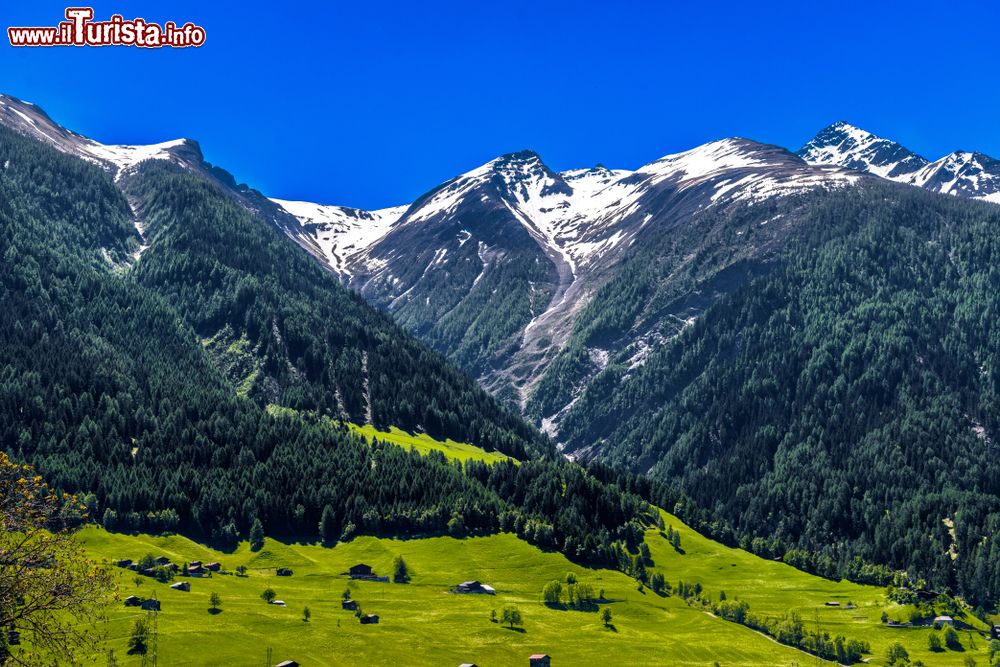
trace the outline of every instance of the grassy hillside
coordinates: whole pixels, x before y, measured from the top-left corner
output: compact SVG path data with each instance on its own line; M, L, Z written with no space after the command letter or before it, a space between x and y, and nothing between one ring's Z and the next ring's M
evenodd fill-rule
M448 537L413 540L392 540L363 537L334 548L267 541L263 550L253 554L244 543L233 553L219 553L180 537L125 536L88 528L82 535L89 551L97 557L136 559L148 553L167 556L177 562L220 560L228 571L245 564L248 577L215 574L211 579L191 579L191 593L177 592L146 578L137 588L130 572L122 571L122 595L160 598L158 657L163 665L263 664L269 646L274 663L291 658L305 665L450 665L472 660L481 666L525 664L529 653L549 652L555 665L599 664L609 660L621 665L799 665L818 663L815 658L779 644L742 626L718 619L674 596L662 597L645 588L641 593L633 580L617 572L580 568L559 554L543 552L508 534L459 540ZM927 665L956 665L969 656L986 665L986 640L961 632L967 651L932 654L927 649L928 629L890 629L879 622L883 608L895 617L905 611L886 601L883 589L824 580L707 540L665 513L664 521L680 533L682 554L653 530L648 536L655 567L670 581L700 582L711 596L721 591L748 601L756 613L778 616L790 610L800 613L807 625L871 642L874 656L870 664L883 664L887 644L898 640ZM605 629L597 612L551 610L541 603L541 589L549 580L564 579L569 571L605 594L613 614L613 629ZM122 665L140 664L139 656L126 656L126 643L133 621L145 613L116 604L111 614L108 644ZM372 565L378 574L390 574L394 556L403 555L413 575L411 584L352 582L340 574L359 561ZM351 612L340 610L340 594L348 586L365 611L382 617L379 626L361 626ZM524 616L524 632L512 631L490 621L490 611L508 604L515 604ZM447 588L466 579L478 579L497 588L497 596L451 595ZM271 586L287 607L266 605L258 595ZM210 593L222 596L221 614L208 612ZM854 602L858 609L827 608L825 601ZM274 567L292 567L293 577L276 577ZM302 621L303 607L309 606L313 619Z
M471 444L455 441L449 438L443 440L437 439L425 433L410 433L392 425L386 430L381 430L371 424L362 425L346 422L349 431L364 438L370 445L374 440L399 446L407 450L413 449L423 456L435 451L442 453L446 458L463 462L471 460L489 464L506 461L518 461L498 451L489 452L482 448ZM294 416L302 414L293 409L272 404L267 406L268 413L275 416L281 415ZM335 424L334 420L323 416L322 421L331 425ZM308 417L315 418L315 414L309 413Z
M433 451L438 451L444 454L448 458L464 462L470 460L492 463L513 459L499 452L488 452L476 446L464 443L456 442L450 439L440 440L435 439L428 435L420 433L412 434L395 427L389 427L388 431L379 430L371 425L360 426L355 424L349 424L351 431L366 438L370 443L374 437L380 441L395 444L407 449L413 448L420 453L425 455Z
M799 614L810 630L819 626L832 636L838 635L868 641L872 648L870 664L885 664L886 649L892 642L901 642L914 660L921 660L928 665L961 665L968 654L980 664L988 664L985 654L989 640L972 631L959 632L965 652L932 653L928 647L928 635L935 631L929 627L891 627L880 622L884 610L891 618L906 622L912 607L895 604L886 598L886 589L843 581L837 582L811 575L779 562L762 559L746 551L727 547L704 537L664 512L664 522L681 534L681 552L677 551L656 531L648 531L647 540L656 566L674 585L680 579L690 583L699 582L715 600L720 591L748 602L752 611L770 617L780 617L789 611ZM985 632L987 626L970 615L961 620ZM826 602L839 602L840 607L828 607ZM853 603L856 609L847 609L848 603Z

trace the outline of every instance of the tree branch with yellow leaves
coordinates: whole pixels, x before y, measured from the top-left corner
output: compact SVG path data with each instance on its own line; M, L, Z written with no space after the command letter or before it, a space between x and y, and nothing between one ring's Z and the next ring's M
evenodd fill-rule
M100 640L104 611L115 595L115 579L110 565L91 562L74 534L86 516L84 507L74 496L57 493L29 466L13 463L6 454L0 453L0 664L44 665L77 664L83 655L93 656ZM21 634L22 645L8 646L11 631Z

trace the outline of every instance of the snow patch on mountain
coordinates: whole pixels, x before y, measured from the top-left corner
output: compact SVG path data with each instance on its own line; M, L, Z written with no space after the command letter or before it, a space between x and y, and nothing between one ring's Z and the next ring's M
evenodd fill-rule
M790 176L780 177L765 173L749 175L717 190L712 197L712 203L728 199L736 199L752 203L757 203L776 197L788 196L801 191L822 188L838 188L855 184L862 176L838 169L834 169L827 171Z
M314 237L331 267L341 275L348 276L348 258L370 247L384 237L407 210L406 205L371 211L339 206L272 198L271 200L297 219Z
M24 113L19 110L15 108L11 110L25 121L31 125L37 127L36 121ZM5 104L1 99L0 104Z
M489 248L486 244L481 241L477 241L478 245L477 254L481 264L481 269L472 283L470 290L478 284L485 274L488 266L488 255L487 255Z
M127 171L142 162L149 160L169 160L172 156L170 149L179 147L188 142L185 138L161 143L148 145L107 145L91 140L79 146L85 157L89 157L99 163L103 162L110 163L116 167L116 181Z
M609 169L603 165L599 164L594 167L587 169L579 169L564 171L559 174L566 183L570 185L577 196L584 195L591 195L633 172L620 169Z
M732 138L708 143L688 151L664 157L637 170L636 175L648 175L648 186L669 182L684 190L714 178L724 177L729 171L734 173L733 178L717 181L716 190L709 200L709 205L725 201L741 200L751 204L775 197L786 196L799 191L824 187L841 187L856 183L860 176L836 167L825 167L788 171L790 155L783 151L770 150L767 146L736 138Z
M725 139L711 142L681 153L666 156L640 168L637 173L650 175L655 183L668 179L675 179L682 183L703 179L724 171L748 167L759 167L768 166L768 161L756 154L746 150L745 146L737 139Z

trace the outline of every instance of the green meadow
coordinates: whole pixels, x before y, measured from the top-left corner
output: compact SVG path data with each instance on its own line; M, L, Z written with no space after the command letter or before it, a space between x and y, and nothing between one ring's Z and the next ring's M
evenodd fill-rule
M463 462L470 460L492 463L508 460L516 460L500 452L489 452L477 446L448 439L438 440L426 434L420 433L410 433L391 425L388 431L376 429L372 424L360 425L346 422L346 427L353 433L364 438L370 443L374 439L416 451L424 455L437 451L444 454L447 458ZM302 414L293 409L272 404L267 407L268 412L275 415L284 414L291 415ZM328 416L321 419L329 420Z
M449 458L462 461L473 460L490 463L511 459L500 452L488 452L478 447L468 444L456 442L450 439L442 441L433 438L425 434L411 434L395 427L390 427L389 431L378 430L372 425L361 426L354 424L349 424L350 431L366 438L370 443L373 438L409 449L411 448L425 455L433 451L439 451Z
M912 608L888 601L885 588L857 584L846 581L833 581L809 574L779 562L762 559L746 551L730 548L708 539L664 512L664 522L680 533L682 553L677 552L657 531L647 531L647 539L656 567L674 585L680 578L686 582L699 582L716 600L721 590L729 597L747 601L754 612L771 617L793 612L799 614L809 630L819 628L833 636L840 635L869 642L872 648L868 664L883 665L887 648L894 642L903 643L913 661L920 660L927 665L963 665L966 657L972 657L981 666L988 666L987 653L989 640L976 631L958 631L965 651L930 652L927 636L935 631L943 639L943 633L930 627L891 627L880 622L883 611L892 618L906 623ZM961 619L981 631L986 631L988 626L970 614ZM826 602L839 602L839 607L827 606ZM802 664L817 660L811 657L802 660Z
M191 593L174 591L149 579L137 587L130 572L123 572L121 593L160 598L158 658L163 665L263 665L270 646L274 663L291 658L305 665L455 665L470 661L482 666L527 664L527 656L538 651L551 654L555 665L584 665L612 659L623 665L710 665L713 659L727 665L791 665L805 656L740 627L711 617L676 598L661 598L648 590L641 594L631 579L616 572L579 568L558 554L542 552L511 535L458 539L443 537L404 541L363 537L331 549L313 545L289 545L268 540L261 552L251 553L245 544L232 554L217 553L179 537L128 537L89 528L82 537L95 556L137 558L148 552L181 560L220 560L228 571L243 563L249 568L247 577L215 574L211 579L191 579ZM541 588L547 581L564 578L569 571L604 591L613 613L613 629L605 629L598 613L552 610L541 604ZM411 584L352 582L340 574L359 561L372 565L377 573L389 573L396 554L403 555L412 572ZM111 614L108 645L122 664L140 664L140 658L125 656L127 640L134 619L146 613L120 605ZM351 612L340 610L341 594L347 586L366 612L380 615L379 625L361 625ZM490 621L490 611L514 603L524 616L523 633ZM449 587L468 579L478 579L497 588L497 596L450 594ZM258 595L270 586L286 607L265 604ZM209 595L216 591L222 598L222 613L209 614ZM293 577L277 577L273 567L292 567ZM312 620L302 621L302 609L309 606Z
M121 570L120 596L156 597L163 603L158 618L157 658L162 665L265 665L269 647L273 664L291 658L305 665L456 665L471 661L483 667L527 664L527 656L538 651L552 655L554 665L724 665L808 665L821 661L741 626L716 618L675 596L662 597L618 572L579 567L557 553L546 553L508 534L460 539L443 537L403 540L363 537L331 547L269 541L255 554L244 542L232 553L220 553L182 537L128 536L88 527L81 536L92 556L110 559L165 555L175 562L220 560L227 573L244 564L248 575L216 574L209 578L190 578L191 592L179 592L145 577L137 587L132 571ZM879 622L882 610L901 615L906 611L886 602L883 589L827 580L709 541L664 512L664 520L681 534L681 554L654 530L647 535L655 566L670 581L700 582L710 596L724 590L729 598L746 599L754 612L777 616L795 610L809 626L869 641L874 651L869 664L882 665L888 644L898 640L927 665L962 665L967 655L985 666L987 641L971 631L961 632L966 651L933 654L926 648L930 628L892 629ZM613 614L612 627L606 629L597 612L549 609L541 601L542 586L571 572L603 593ZM146 613L119 603L110 612L107 644L122 665L141 664L141 657L125 654L133 621ZM403 556L412 572L411 584L352 582L342 573L356 563L370 564L378 574L390 574L394 556ZM346 587L366 612L380 615L379 625L363 625L339 604ZM524 628L512 630L491 621L490 613L511 603L521 611ZM496 596L452 594L448 588L470 578L495 586ZM287 606L268 605L258 597L269 586ZM209 595L214 592L222 596L221 613L210 613ZM826 601L853 602L857 609L827 608ZM291 567L292 577L276 577L276 567ZM310 608L311 620L303 621L303 608Z
M253 553L245 541L234 552L222 553L180 536L123 535L88 526L80 535L93 558L112 560L164 555L176 563L220 561L225 571L206 578L174 578L191 583L191 592L175 591L157 581L120 569L119 597L159 598L157 657L161 665L268 665L292 658L303 665L458 665L469 661L483 667L526 664L530 653L550 653L554 666L615 664L625 666L782 666L824 664L815 657L783 645L748 628L718 618L676 596L661 596L620 572L577 566L559 553L543 551L509 534L459 539L444 536L416 539L358 538L332 547L267 540L262 550ZM985 667L988 640L975 631L960 631L964 651L931 652L927 644L932 628L889 627L881 622L882 612L905 622L910 610L887 600L885 589L824 579L707 539L665 511L664 524L680 534L681 547L677 550L658 529L645 533L653 561L648 573L661 572L669 583L701 584L704 597L746 600L755 614L776 618L796 612L808 627L871 643L870 665L884 665L887 646L897 641L926 665L964 665L968 656ZM564 580L569 572L605 595L599 609L611 609L612 625L605 628L600 612L552 609L542 603L542 587L551 580ZM350 425L354 433L426 452L439 451L454 459L493 462L507 457L462 443L437 441L425 435ZM134 621L147 613L117 601L110 612L105 645L121 665L142 665L142 657L127 655L127 643ZM344 573L355 563L369 564L379 575L391 575L395 556L403 556L413 578L406 584L351 581ZM378 625L361 625L352 612L341 610L342 593L347 588L364 611L380 616ZM496 596L453 594L449 588L472 578L495 587ZM517 606L524 626L512 630L490 619L507 605ZM286 606L268 605L259 595L271 587ZM210 612L210 594L221 595L221 612ZM988 626L969 616L963 619L983 631ZM278 577L276 568L292 568L292 577ZM237 566L246 567L246 576L235 575ZM310 609L310 621L302 620L305 607Z

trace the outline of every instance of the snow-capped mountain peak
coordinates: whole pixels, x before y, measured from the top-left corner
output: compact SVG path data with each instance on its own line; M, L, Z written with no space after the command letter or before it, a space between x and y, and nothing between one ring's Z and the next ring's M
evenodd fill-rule
M474 190L486 188L479 196L512 196L524 200L556 194L571 194L571 190L559 175L551 171L534 151L526 150L498 157L477 168L456 177L416 201L406 219L414 222L454 213L458 205Z
M550 169L534 151L525 150L501 156L475 169L460 175L417 200L406 214L400 224L413 224L432 221L443 223L472 214L483 206L501 207L517 220L546 250L562 257L574 273L585 252L576 245L581 235L578 225L584 219L577 212L580 202L590 197L594 192L627 172L618 172L604 168L569 172L570 179Z
M912 184L928 189L950 195L983 199L1000 204L1000 161L979 152L956 151L930 164L913 176Z
M749 167L767 166L768 160L755 149L756 144L737 138L730 138L710 142L684 152L665 156L636 170L640 174L649 174L659 178L674 178L681 182L693 181L728 170Z
M1000 161L979 152L956 151L934 162L930 162L895 142L882 138L843 121L839 121L821 131L798 152L810 164L833 164L870 173L891 180L946 194L1000 203Z
M810 164L834 165L867 172L886 178L902 181L928 164L927 160L895 142L883 138L843 121L838 121L824 129L797 153Z

